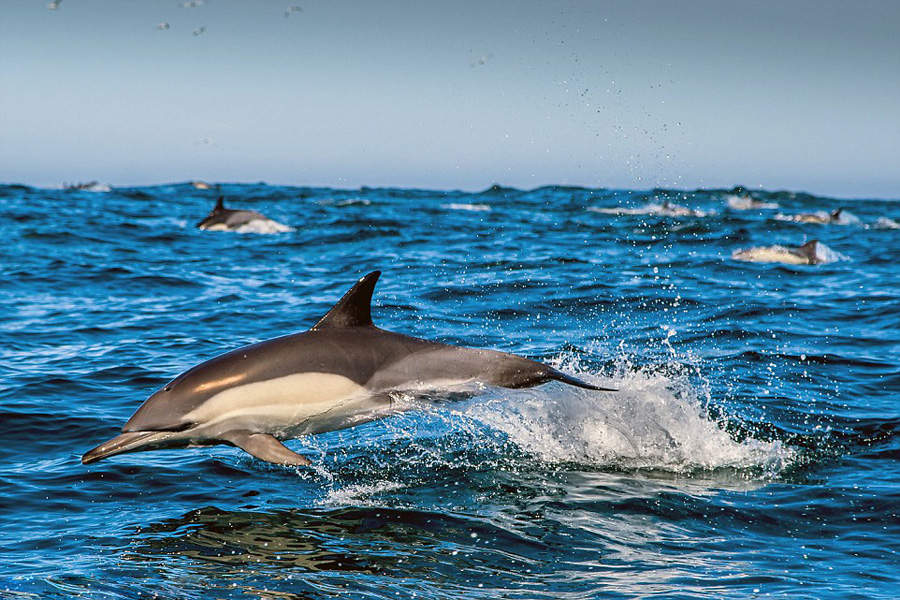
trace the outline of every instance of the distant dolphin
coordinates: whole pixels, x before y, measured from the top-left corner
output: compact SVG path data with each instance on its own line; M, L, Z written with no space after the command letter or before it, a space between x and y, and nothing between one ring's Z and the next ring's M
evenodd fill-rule
M584 382L539 362L497 351L451 346L378 329L371 320L371 301L379 270L360 279L326 315L306 332L273 339L234 350L193 367L150 396L122 428L123 433L86 453L81 460L86 464L127 452L226 444L238 447L259 459L281 465L310 466L309 459L286 448L281 440L342 429L390 416L402 409L394 402L397 394L443 391L467 384L484 384L509 388L527 388L554 380L589 390L615 391Z
M698 211L673 203L668 200L664 200L660 209L654 213L667 216L705 216L705 213Z
M252 230L254 225L266 225L257 232L268 233L282 231L291 231L288 227L272 220L257 211L234 209L229 209L224 206L224 197L219 197L216 204L210 213L196 225L200 230L229 231Z
M780 205L776 202L768 202L757 199L750 196L740 195L732 195L726 196L726 203L729 208L735 210L749 210L772 209L778 209Z
M858 217L842 208L839 208L830 213L822 211L815 213L803 213L792 215L785 215L779 214L774 217L778 220L802 223L823 224L854 225L860 225L861 223Z
M99 192L109 192L113 190L109 184L100 183L95 180L84 183L63 183L63 189L68 190L76 191Z
M825 262L823 249L824 245L817 240L812 240L799 247L794 248L777 245L765 247L759 247L735 251L731 257L737 260L756 262L796 264L815 265Z
M842 210L840 208L829 214L825 213L805 213L794 215L794 219L796 222L807 223L828 224L837 222L840 218Z
M690 208L672 203L665 199L662 204L649 203L641 207L621 207L623 206L609 208L597 207L590 207L586 210L604 214L629 215L646 215L644 214L673 217L704 217L715 215L715 211L706 211Z

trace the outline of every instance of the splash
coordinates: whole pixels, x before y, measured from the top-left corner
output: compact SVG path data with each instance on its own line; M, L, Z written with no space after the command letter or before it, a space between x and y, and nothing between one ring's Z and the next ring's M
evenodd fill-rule
M620 389L614 393L592 392L559 385L503 394L475 406L466 415L504 433L520 448L546 462L557 463L579 462L602 468L646 469L685 473L723 469L753 470L775 475L792 462L795 452L780 442L766 442L750 439L740 442L733 440L719 423L710 419L704 410L700 392L683 376L671 376L642 369L621 369L618 377L610 379L584 372L572 373L581 378L605 386L612 384Z
M816 247L816 257L819 263L826 264L841 261L846 261L850 260L850 257L834 250L823 243L819 243Z

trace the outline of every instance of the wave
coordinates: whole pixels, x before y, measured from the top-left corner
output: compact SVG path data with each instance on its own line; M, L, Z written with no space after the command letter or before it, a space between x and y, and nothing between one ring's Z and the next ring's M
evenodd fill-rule
M31 186L20 184L11 183L5 184L0 183L0 197L8 197L6 196L14 197L21 194L30 192L34 190Z
M522 194L524 191L511 187L506 187L498 184L494 184L486 189L475 194L481 196L499 196L506 197L512 195Z

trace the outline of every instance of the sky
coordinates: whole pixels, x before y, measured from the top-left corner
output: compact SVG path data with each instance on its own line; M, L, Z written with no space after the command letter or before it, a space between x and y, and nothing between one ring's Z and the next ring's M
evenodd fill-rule
M114 185L145 185L183 181L245 182L354 188L359 186L479 190L495 183L527 189L550 184L639 189L732 187L803 191L842 198L900 198L900 2L867 0L654 1L496 1L194 0L193 4L176 0L62 0L53 11L46 0L1 0L0 5L0 182L48 186L91 179Z

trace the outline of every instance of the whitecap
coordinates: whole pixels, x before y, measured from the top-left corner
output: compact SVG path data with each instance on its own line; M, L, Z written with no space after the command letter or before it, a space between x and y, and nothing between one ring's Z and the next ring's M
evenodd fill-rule
M447 204L442 204L441 208L452 210L461 210L479 212L487 212L491 211L491 206L484 204L452 203Z
M873 225L874 228L879 229L900 229L900 223L890 218L884 217L879 217Z

